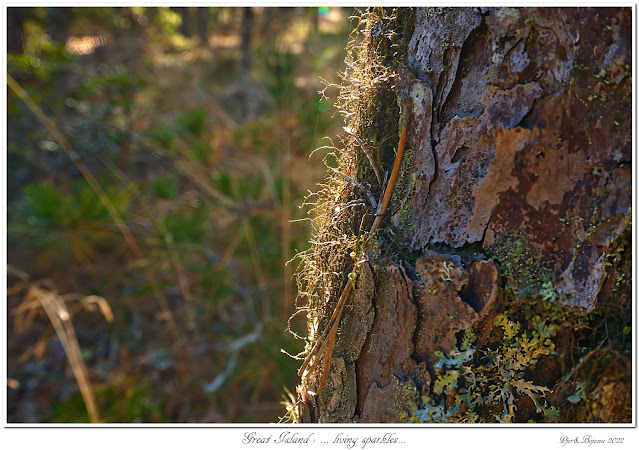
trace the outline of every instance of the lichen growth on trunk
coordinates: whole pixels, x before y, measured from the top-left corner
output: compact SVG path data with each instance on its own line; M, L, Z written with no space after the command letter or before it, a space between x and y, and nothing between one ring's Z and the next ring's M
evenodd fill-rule
M325 422L394 422L398 421L517 422L534 421L629 420L630 415L608 415L591 396L611 388L620 411L627 411L627 379L611 377L607 367L622 367L628 362L630 315L630 116L610 111L612 104L629 111L629 9L600 10L521 8L375 8L362 14L352 38L338 106L346 125L341 149L333 148L331 159L343 175L331 171L314 204L315 228L311 249L300 255L300 310L308 313L308 350L325 326L353 268L358 281L342 321L325 390L313 396L314 375L301 380L299 402L307 420ZM408 117L409 135L401 171L384 225L378 233L367 233L375 217L369 197L380 198L383 174L393 163L402 117ZM611 27L607 38L579 31L585 20ZM617 356L610 361L598 355L604 341ZM410 98L410 110L402 111L401 96ZM590 370L592 360L605 366Z

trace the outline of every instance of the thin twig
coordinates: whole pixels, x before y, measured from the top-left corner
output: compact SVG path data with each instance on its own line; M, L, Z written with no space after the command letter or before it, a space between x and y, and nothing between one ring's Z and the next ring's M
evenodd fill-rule
M309 364L313 356L317 353L322 354L322 351L325 347L325 339L334 324L341 315L344 305L352 290L352 285L349 280L341 295L325 330L316 340L316 342L303 364L298 371L298 375L302 376L306 368ZM315 367L316 363L315 363L311 367ZM313 370L309 369L309 373Z
M372 233L378 228L382 221L386 212L396 181L398 177L406 142L406 138L407 132L405 124L402 128L401 133L400 140L392 172L387 185L381 205L380 211L376 214L376 218L370 231Z
M328 168L340 176L346 181L352 184L360 189L368 198L371 205L374 209L377 209L377 203L374 198L370 193L363 185L347 175L331 167Z
M358 136L354 133L352 129L348 127L345 127L344 130L352 136L358 145L362 150L366 156L375 174L377 179L380 186L382 186L383 181L380 170L375 160L372 155L368 149L361 141Z

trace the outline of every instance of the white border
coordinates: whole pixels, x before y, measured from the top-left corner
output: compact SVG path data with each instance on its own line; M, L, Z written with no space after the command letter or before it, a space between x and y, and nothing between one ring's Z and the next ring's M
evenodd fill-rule
M458 447L485 448L507 445L522 449L538 449L539 445L555 448L575 448L574 444L563 447L560 442L561 436L582 437L589 434L598 439L620 436L625 439L623 444L611 445L612 449L639 445L637 422L637 307L633 302L633 424L520 424L513 426L494 424L460 425L396 424L386 427L370 424L347 425L343 424L317 424L301 426L270 424L99 424L7 424L7 389L2 389L2 441L15 444L9 447L58 449L83 448L112 450L114 446L158 448L179 448L187 445L208 448L275 448L288 447L285 443L276 444L275 439L284 431L297 432L301 437L314 433L315 443L304 444L304 448L348 448L345 444L321 445L321 441L329 441L339 434L358 438L358 443L351 448L362 448L362 439L367 436L382 436L386 433L395 433L407 446L425 448ZM444 6L512 6L523 7L542 6L565 7L588 6L615 6L632 8L633 78L632 90L633 104L632 116L633 164L637 154L637 98L636 87L637 65L637 36L636 32L637 8L635 3L602 1L583 3L564 1L509 2L505 1L471 2L450 0ZM268 2L217 2L113 1L109 2L86 2L80 6L173 6L180 4L195 6L388 6L424 6L428 3L377 1L352 3L329 1L319 5L315 2L286 1ZM1 268L6 275L7 250L6 217L7 194L6 107L2 114L2 144L5 149L0 160L0 178L4 186L0 195L5 212L0 219L0 253L3 257ZM4 1L0 13L3 33L0 37L2 60L6 67L6 6L78 6L78 2L36 2ZM633 231L633 277L632 284L634 301L637 293L636 269L637 265L637 164L633 168ZM1 376L6 387L7 368L6 364L7 312L6 303L0 314L3 329L0 351L3 357ZM253 431L261 436L274 435L269 444L243 444L244 435ZM405 445L368 444L365 448L404 448ZM595 444L577 446L577 448L601 448L605 446ZM2 293L6 293L6 276L1 276ZM2 89L2 97L6 105L8 90ZM0 77L6 84L6 68ZM432 6L442 6L439 1Z

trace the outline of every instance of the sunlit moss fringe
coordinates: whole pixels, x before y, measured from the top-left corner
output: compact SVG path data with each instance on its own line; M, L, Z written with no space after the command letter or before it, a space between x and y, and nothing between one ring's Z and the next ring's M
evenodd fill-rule
M397 35L398 17L407 11L374 8L360 14L347 46L346 69L341 76L340 94L336 105L345 122L345 134L340 138L342 148L331 147L323 162L337 161L335 169L360 183L377 199L382 188L365 152L373 157L379 167L385 167L384 154L392 151L393 137L398 136L399 111L393 84L395 59L398 54L397 46L393 42ZM298 282L297 313L306 312L308 325L307 350L324 327L353 267L352 251L357 258L366 257L371 258L375 243L366 233L375 215L365 193L330 169L324 184L320 185L320 190L308 196L304 204L309 206L314 228L310 249L297 255L300 263L296 276ZM387 111L389 103L394 110Z

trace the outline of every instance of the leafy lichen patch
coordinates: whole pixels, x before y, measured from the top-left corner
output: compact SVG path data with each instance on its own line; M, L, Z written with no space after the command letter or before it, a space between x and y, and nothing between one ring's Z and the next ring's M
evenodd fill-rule
M539 318L533 319L533 328L527 330L523 328L521 323L511 320L507 315L501 314L496 317L495 324L502 329L503 335L502 341L497 345L480 348L475 347L475 335L467 331L459 346L446 353L436 352L439 359L436 365L437 373L431 394L422 395L418 402L418 406L408 417L408 421L437 423L450 422L466 423L489 422L514 422L518 420L517 411L522 399L526 397L532 400L537 413L547 421L558 421L560 411L547 403L546 396L552 391L548 387L535 384L527 375L527 370L535 368L541 356L554 354L555 348L551 338L555 334L557 327L546 323Z

